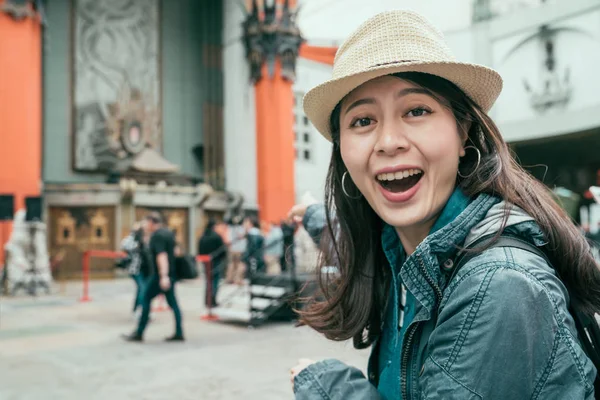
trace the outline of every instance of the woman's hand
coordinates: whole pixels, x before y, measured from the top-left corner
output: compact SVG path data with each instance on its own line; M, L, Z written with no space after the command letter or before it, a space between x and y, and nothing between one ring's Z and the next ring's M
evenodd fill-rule
M297 375L303 370L310 365L315 363L315 361L308 359L300 359L298 365L290 369L290 379L292 387L292 391L294 388L294 380Z
M295 204L291 209L288 214L288 219L292 219L292 221L297 223L301 223L304 216L307 210L308 206L309 205L301 204Z

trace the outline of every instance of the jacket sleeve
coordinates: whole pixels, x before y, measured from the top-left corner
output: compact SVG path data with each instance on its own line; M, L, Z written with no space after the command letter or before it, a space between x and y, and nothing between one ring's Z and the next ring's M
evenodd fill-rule
M294 381L295 400L362 400L381 399L375 387L370 383L359 369L347 365L337 360L330 359L312 364L300 372L296 377Z
M429 355L418 368L421 372L420 385L423 399L530 399L534 398L557 399L587 398L590 388L585 385L580 373L583 369L585 360L579 359L574 350L577 346L567 326L570 322L557 317L557 309L566 308L566 295L564 287L558 278L549 273L534 276L519 266L501 265L497 263L487 263L474 268L467 274L457 276L445 304L441 307L436 327L429 338ZM540 279L547 281L542 286Z
M326 210L324 204L318 203L320 204L314 204L308 207L304 216L302 223L304 227L310 236L317 246L319 246L321 238L323 231L327 224L326 215Z

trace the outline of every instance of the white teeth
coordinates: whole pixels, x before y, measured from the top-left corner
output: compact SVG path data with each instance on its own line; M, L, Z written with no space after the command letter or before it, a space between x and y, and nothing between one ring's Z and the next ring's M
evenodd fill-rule
M398 180L406 178L410 176L411 176L422 173L422 170L418 169L410 169L402 171L398 171L394 173L385 173L379 174L376 176L377 180L382 181L387 181Z

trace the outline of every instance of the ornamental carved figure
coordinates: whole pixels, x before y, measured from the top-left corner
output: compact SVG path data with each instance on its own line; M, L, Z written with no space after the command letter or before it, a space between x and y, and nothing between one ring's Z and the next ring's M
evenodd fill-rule
M276 3L263 5L264 15L262 20L256 0L252 0L251 9L243 23L244 43L246 50L246 57L250 66L250 75L253 82L258 82L262 77L262 66L266 62L269 77L274 77L275 63L278 57L282 67L282 77L287 80L294 81L296 76L295 71L296 62L300 46L304 42L296 22L297 10L291 11L289 4L289 0L285 0L280 14L278 16Z
M31 0L5 0L0 6L0 11L5 13L11 16L14 20L19 21L25 18L32 18L36 16L36 11L40 6L40 2Z

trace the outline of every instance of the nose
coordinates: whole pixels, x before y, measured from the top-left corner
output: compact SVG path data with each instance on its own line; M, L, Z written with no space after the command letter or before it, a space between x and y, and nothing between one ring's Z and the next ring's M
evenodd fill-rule
M407 137L406 134L400 124L394 123L388 123L382 127L376 141L374 148L375 152L379 154L391 155L392 156L401 151L407 151L410 147L410 142Z

